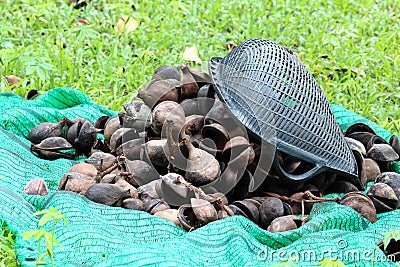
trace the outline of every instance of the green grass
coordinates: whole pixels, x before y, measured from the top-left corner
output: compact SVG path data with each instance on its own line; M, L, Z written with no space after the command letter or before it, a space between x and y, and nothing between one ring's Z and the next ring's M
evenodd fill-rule
M323 0L313 1L180 1L136 1L132 10L132 1L94 1L82 10L75 10L64 1L3 1L0 13L0 72L5 75L12 74L25 79L15 90L7 86L4 78L0 82L1 91L13 91L22 95L31 89L37 89L42 92L57 86L72 87L87 93L93 100L112 109L121 110L123 104L134 97L136 91L149 81L151 73L157 66L165 64L177 65L183 62L183 52L185 48L194 45L198 47L201 59L206 62L213 55L223 56L227 54L225 43L230 42L237 44L251 37L261 37L273 40L294 50L315 76L331 101L363 115L394 133L400 134L400 113L399 72L400 60L399 53L400 25L399 20L400 8L394 1L350 1L346 0L330 1ZM141 23L135 31L120 36L113 27L121 16L132 16ZM78 24L80 19L88 20L87 25ZM118 75L121 67L126 71Z
M160 65L178 65L183 62L183 52L186 47L197 45L201 59L205 62L212 56L223 56L229 53L225 45L229 42L237 44L249 38L260 37L275 41L290 48L299 55L304 64L310 69L332 103L339 104L368 118L392 132L400 134L400 77L399 73L400 63L399 47L400 39L400 7L394 0L373 1L328 0L305 1L246 1L242 0L224 1L187 1L137 0L132 9L132 1L92 1L85 9L77 10L66 4L68 0L60 1L20 1L0 0L0 89L4 92L12 92L23 95L33 88L42 93L54 87L73 87L86 93L96 102L114 110L122 110L122 104L132 99L138 90L148 82L154 69ZM121 16L131 16L139 22L139 26L135 31L119 35L113 28ZM3 76L11 74L22 77L22 82L16 87L10 87ZM82 25L81 20L87 21L87 25Z
M16 255L14 250L15 240L15 236L9 229L7 225L3 222L1 224L0 246L0 266L5 266L10 267L19 266L16 259Z

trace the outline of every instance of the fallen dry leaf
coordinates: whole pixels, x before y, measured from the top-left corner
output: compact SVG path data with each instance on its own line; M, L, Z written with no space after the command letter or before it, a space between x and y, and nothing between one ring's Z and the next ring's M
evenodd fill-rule
M22 78L12 75L6 75L5 77L9 85L15 85L19 83L21 79Z
M132 32L132 31L136 30L139 25L137 20L129 16L125 16L119 19L118 18L117 26L116 24L115 29L119 34Z
M229 51L230 51L237 46L233 43L235 42L230 41L225 44L225 48Z
M80 26L78 25L85 26L89 24L89 21L83 18L81 18L77 20L74 24L74 26Z
M193 46L185 49L183 56L185 61L192 61L196 63L197 64L201 64L202 62L198 55L198 50L196 46L194 44Z

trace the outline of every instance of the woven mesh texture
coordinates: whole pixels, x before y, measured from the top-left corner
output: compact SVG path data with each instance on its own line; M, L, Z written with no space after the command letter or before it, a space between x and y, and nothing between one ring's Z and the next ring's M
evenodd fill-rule
M355 159L344 138L332 112L328 101L324 93L312 75L296 56L283 47L271 41L260 39L251 39L242 43L235 48L224 58L215 58L211 60L210 73L216 86L216 90L235 116L248 128L265 140L274 143L281 151L321 166L321 170L327 167L350 175L357 176L357 167Z
M376 266L391 266L382 252L374 246L379 242L386 231L400 228L400 210L380 215L378 222L371 224L351 209L334 203L317 204L313 207L312 216L308 223L299 229L282 233L269 233L243 217L237 216L214 222L192 232L187 232L166 220L141 212L99 205L71 192L56 192L60 177L76 162L64 159L48 161L37 158L29 150L29 142L26 138L28 131L37 124L44 121L56 121L65 116L71 119L78 116L94 121L99 115L116 115L116 113L97 105L80 92L69 89L56 88L34 100L26 101L17 96L7 94L0 95L1 112L0 117L0 176L0 219L8 224L11 230L17 234L37 228L39 218L30 216L33 212L53 206L65 215L69 223L68 228L60 222L55 227L55 236L63 247L54 246L54 256L55 266L138 266L142 265L155 266L266 266L282 262L290 257L297 257L296 266L317 266L319 261L330 256L338 258L349 266L371 266L373 258ZM17 235L16 251L19 262L24 266L36 266L38 245L31 240L24 240ZM344 128L356 121L365 121L386 139L390 137L389 133L361 117L338 106L332 105L333 111ZM22 195L23 188L27 181L37 177L44 178L49 188L49 195L43 197ZM50 225L45 228L50 231Z

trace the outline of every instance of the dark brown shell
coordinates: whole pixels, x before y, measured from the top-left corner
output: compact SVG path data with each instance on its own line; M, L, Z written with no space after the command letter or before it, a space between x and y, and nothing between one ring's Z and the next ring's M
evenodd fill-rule
M92 154L89 158L84 161L85 162L94 166L97 170L102 171L103 171L109 168L114 164L118 161L117 160L115 156L109 153L105 153L100 151Z
M176 68L169 66L159 66L154 72L152 78L152 80L157 80L174 79L180 81L181 79L180 73L177 68Z
M395 135L392 135L389 142L392 147L396 152L396 153L400 155L400 142L399 138Z
M85 193L91 185L95 184L95 178L91 176L89 176L76 172L69 172L65 174L64 174L59 183L59 190L65 190L74 192L80 194L85 194Z
M142 148L140 154L140 159L149 163L151 163L155 165L155 166L166 167L168 166L169 162L164 152L164 146L166 145L167 141L166 139L163 139L159 140L151 140L142 145Z
M184 99L196 97L198 93L199 89L199 87L195 79L189 69L186 63L180 66L180 67L182 71L182 75L181 82L182 83L181 88L181 99Z
M217 211L211 203L203 199L191 198L190 202L191 202L192 209L194 213L197 218L201 223L206 224L210 222L212 222L218 219Z
M77 151L86 155L89 155L89 153L91 149L94 145L97 139L97 136L96 129L93 124L89 121L85 120L82 125L82 126L79 131L79 133L74 146Z
M257 206L255 203L246 199L244 200L234 201L231 205L235 206L242 210L246 215L247 219L248 218L257 224L259 221L259 209L258 209L260 205Z
M185 118L184 130L185 134L191 134L200 133L204 125L204 116L202 115L190 115Z
M120 178L121 179L117 179L119 180L115 182L115 184L124 190L129 190L129 194L131 198L138 198L138 192L136 188L130 184L125 180ZM115 177L118 178L118 177L119 176Z
M358 188L354 185L351 183L347 181L336 181L328 188L327 193L345 193L354 192L358 191Z
M71 168L68 172L77 172L86 175L90 176L94 176L97 175L97 168L92 165L85 162L81 162L77 164L76 164L73 166Z
M355 139L347 137L344 138L346 139L348 146L349 144L350 149L359 151L361 154L365 156L366 154L366 149L364 145L359 141Z
M178 182L177 179L178 177L183 178L182 176L176 173L169 173L161 177L160 192L160 197L170 204L176 206L189 203L191 198L194 198L195 196L193 192L185 186Z
M394 191L389 185L382 183L374 183L376 184L372 185L368 191L367 195L370 197L373 202L378 213L391 211L396 208L399 201Z
M203 224L199 222L193 211L193 210L190 204L183 204L185 205L181 205L178 209L178 219L182 227L183 228L188 231L192 231L204 225Z
M124 190L120 187L116 185L112 184L108 184L101 183L97 184L94 184L89 187L85 194L86 197L94 202L110 206L121 206L123 200L130 197L129 190Z
M204 139L208 138L214 141L217 150L222 151L222 150L229 139L229 135L225 127L220 124L216 123L211 123L213 124L205 125L202 129L202 134Z
M196 148L188 141L185 145L189 152L185 177L188 182L192 183L196 186L201 186L213 182L220 174L220 167L219 163L214 156L207 152L203 150Z
M135 160L131 161L126 159L125 162L128 170L132 175L134 181L127 181L130 183L134 185L143 185L155 180L159 179L160 175L159 174L154 168L144 161L139 160Z
M140 160L141 146L145 143L143 138L138 138L136 139L127 141L123 143L118 147L115 150L115 154L118 156L124 155L127 159L132 160Z
M388 185L393 189L398 199L400 200L400 175L394 172L384 172L377 176L375 182L378 183L378 182L387 184ZM397 209L398 208L400 207L400 201L399 201L397 205Z
M364 123L354 123L346 130L345 135L347 136L351 134L351 133L358 132L366 132L370 133L374 135L376 135L376 133L371 127Z
M165 210L156 212L154 215L168 220L175 224L179 226L181 226L181 225L178 218L178 210L176 209L167 209Z
M273 233L278 232L283 232L296 229L302 224L302 220L298 217L293 215L288 215L280 217L274 219L268 227L267 230L268 231Z
M259 223L262 228L266 229L275 218L283 216L285 212L283 204L281 200L277 198L273 197L269 197L264 200L259 208Z
M376 134L373 134L369 132L354 132L347 135L347 137L352 138L362 143L364 147L367 147L367 145L370 140Z
M32 143L37 144L44 140L45 139L51 137L61 137L62 135L62 130L66 123L65 121L61 121L58 123L44 122L34 127L29 133L28 138Z
M63 150L67 150L73 148L73 146L65 139L61 137L50 137L43 140L38 144L34 145L32 145L32 149L36 151L37 149L44 150L52 151Z
M399 159L399 156L390 145L386 144L374 144L368 151L366 156L377 161L386 162L394 161L395 160Z
M351 192L344 195L340 202L341 205L344 205L349 207L353 209L359 213L362 216L372 222L376 222L377 220L375 207L371 199L359 192Z
M142 200L145 198L149 197L158 199L161 198L160 193L161 179L157 179L146 184L139 186L137 189L139 195Z
M387 142L381 137L377 135L376 135L372 137L369 141L366 147L366 151L369 151L372 147L373 145L378 144L388 144L388 142Z
M365 158L364 161L364 163L365 169L364 169L367 182L370 182L375 181L376 177L381 173L379 166L374 160L369 158Z
M172 79L168 79L166 80L157 80L149 83L144 90L138 92L138 98L142 99L145 104L151 108L164 101L172 101L177 102L179 97L177 87L179 87L179 81Z
M197 99L184 99L180 104L185 113L185 117L186 116L196 115L201 113L198 107Z
M119 118L113 117L109 119L105 126L104 133L104 138L106 143L109 144L110 139L112 135L115 131L121 127Z
M99 130L103 130L102 133L104 133L104 129L107 122L111 117L110 116L102 115L104 116L100 116L96 121L95 120L94 127Z
M134 210L138 210L143 211L144 209L144 205L142 201L142 200L134 198L127 198L122 201L122 207L128 209Z
M121 144L126 142L129 141L134 140L139 138L139 136L136 130L132 128L120 128L114 132L111 137L109 143L109 148L110 148L112 152L114 152L116 148L120 146Z
M133 128L140 132L144 131L147 126L151 124L152 119L151 110L147 105L142 102L137 100L134 100L124 105L124 109L129 119L129 124L125 125L125 120L122 121L123 123L120 122L121 126L129 128Z
M189 68L189 72L191 73L197 84L201 87L207 84L211 84L212 82L210 76L206 73L202 71L197 69Z
M213 107L215 99L214 96L215 93L212 85L208 84L209 85L205 85L200 88L197 97L198 107L201 115L206 115L210 110Z
M183 126L185 122L185 114L182 108L178 103L171 101L164 101L157 105L154 109L152 115L153 120L151 128L155 133L160 135L163 131L165 137L166 124L167 120L173 121L173 129L179 133Z

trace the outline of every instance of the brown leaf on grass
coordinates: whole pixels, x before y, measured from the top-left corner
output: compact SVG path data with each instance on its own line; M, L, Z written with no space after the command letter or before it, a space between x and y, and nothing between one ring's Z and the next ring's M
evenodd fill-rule
M202 61L199 57L198 53L199 53L197 48L194 44L193 46L185 49L183 56L185 61L192 61L196 63L197 64L201 64L202 62Z
M83 18L81 18L77 20L74 24L74 26L85 26L90 23L89 22L89 21Z
M133 18L129 16L125 16L119 19L118 18L117 24L115 27L115 29L117 32L119 34L132 32L132 31L136 30L139 25L138 21Z
M225 48L229 51L230 51L237 46L233 43L235 42L230 41L225 44Z
M14 85L18 84L21 80L21 78L13 75L6 75L5 77L9 85Z

